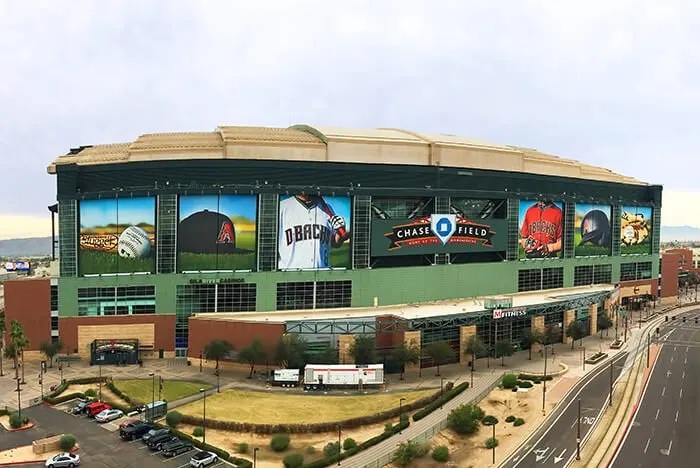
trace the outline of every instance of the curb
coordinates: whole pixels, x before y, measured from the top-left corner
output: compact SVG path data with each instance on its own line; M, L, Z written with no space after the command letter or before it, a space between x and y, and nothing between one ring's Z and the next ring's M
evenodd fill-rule
M46 461L43 457L42 459L32 460L28 460L12 462L8 462L0 463L0 467L3 466L13 466L29 464L38 463L43 463ZM69 451L69 453L74 453L78 451L79 447L76 443L76 447Z
M5 428L6 432L19 432L31 429L36 426L35 425L34 422L30 422L30 424L24 426L16 429L10 428L9 429Z

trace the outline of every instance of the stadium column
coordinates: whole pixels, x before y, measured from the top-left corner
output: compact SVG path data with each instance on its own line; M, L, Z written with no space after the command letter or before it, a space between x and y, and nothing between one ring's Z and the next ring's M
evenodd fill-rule
M339 364L354 364L354 357L351 353L350 350L355 341L355 335L344 335L339 335Z
M533 332L538 331L544 334L545 330L545 320L544 322L545 317L543 316L535 316L531 317L531 331ZM539 352L542 348L542 346L539 342L532 345L532 352L535 353Z
M467 340L468 340L470 336L475 335L477 331L476 329L476 325L469 326L460 326L460 338L459 347L460 351L459 362L461 364L465 364L472 359L465 354Z
M404 343L407 347L411 345L417 346L421 350L421 333L420 329L415 331L408 331L404 332ZM415 364L406 364L405 369L405 375L413 375L418 376L419 372L420 363Z
M595 335L598 330L597 324L598 316L598 303L592 304L588 307L588 312L590 328L590 335Z
M567 330L568 325L573 321L575 320L575 310L571 309L564 312L563 328L562 333L562 342L564 343L568 343Z

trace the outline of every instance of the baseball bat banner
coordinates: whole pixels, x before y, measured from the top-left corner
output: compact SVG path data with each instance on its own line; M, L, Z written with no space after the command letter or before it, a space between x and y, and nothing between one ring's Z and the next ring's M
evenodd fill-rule
M351 210L350 197L307 195L288 195L280 197L278 237L278 270L350 268Z
M542 198L538 200L519 200L519 259L547 258L561 258L563 246L563 227L564 219L562 202Z
M574 239L574 254L576 257L597 256L607 256L611 254L612 237L611 222L611 217L612 209L611 205L599 204L577 204L575 206Z
M651 253L652 212L652 207L626 206L621 206L621 213L620 236L621 254L647 254Z
M178 252L177 263L179 271L227 271L256 270L256 237L257 195L214 194L212 195L184 195L179 197Z
M156 206L155 197L135 197L127 198L84 200L80 202L79 209L80 228L79 239L79 270L82 275L145 272L153 273L155 269L155 218Z

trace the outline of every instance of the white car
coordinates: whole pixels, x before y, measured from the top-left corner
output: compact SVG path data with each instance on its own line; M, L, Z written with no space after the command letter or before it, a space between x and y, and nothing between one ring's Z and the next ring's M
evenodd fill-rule
M200 451L192 456L190 462L191 467L199 468L209 466L214 464L218 461L218 457L216 454L204 451Z
M121 418L124 415L122 411L117 409L107 409L109 410L104 410L95 416L95 420L100 423L104 423Z
M80 458L78 454L70 453L61 453L45 461L45 466L49 468L62 468L67 467L72 468L80 465Z

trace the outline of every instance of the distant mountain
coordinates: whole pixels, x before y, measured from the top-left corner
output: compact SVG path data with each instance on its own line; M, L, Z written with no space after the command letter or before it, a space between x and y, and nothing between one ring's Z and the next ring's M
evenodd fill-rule
M49 256L51 253L51 237L40 237L36 238L28 238L16 239L0 240L0 257L19 258L33 256Z
M700 241L700 228L689 226L661 226L661 240L664 242L675 241Z

